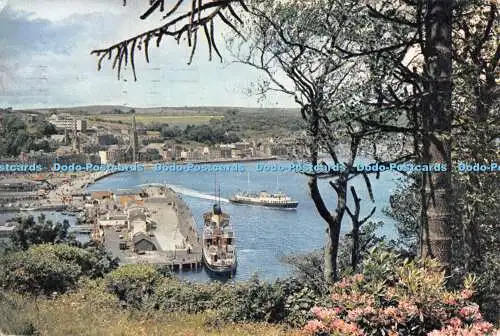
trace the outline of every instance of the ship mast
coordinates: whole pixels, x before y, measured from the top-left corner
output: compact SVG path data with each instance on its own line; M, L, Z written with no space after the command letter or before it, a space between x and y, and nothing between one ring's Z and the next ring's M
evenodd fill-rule
M217 181L216 174L214 174L214 200L217 200Z
M220 195L220 185L219 183L218 198L218 204L220 209L221 203L220 198L221 200Z

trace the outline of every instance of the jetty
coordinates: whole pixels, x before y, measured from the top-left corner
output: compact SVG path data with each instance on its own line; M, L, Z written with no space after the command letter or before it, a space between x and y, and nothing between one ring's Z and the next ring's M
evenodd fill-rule
M154 186L144 188L141 192L133 194L111 195L101 195L101 199L97 206L102 209L121 209L117 212L95 210L95 213L101 213L94 224L96 229L93 233L94 241L96 237L112 255L118 257L122 263L149 263L169 266L172 270L200 269L202 262L202 249L194 218L187 204L171 188ZM94 194L94 198L100 197Z

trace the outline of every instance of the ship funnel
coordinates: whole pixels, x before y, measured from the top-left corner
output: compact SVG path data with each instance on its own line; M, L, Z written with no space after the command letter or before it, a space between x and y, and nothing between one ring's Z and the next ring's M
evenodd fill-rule
M219 215L223 212L222 211L220 205L216 204L214 204L213 209L214 214Z

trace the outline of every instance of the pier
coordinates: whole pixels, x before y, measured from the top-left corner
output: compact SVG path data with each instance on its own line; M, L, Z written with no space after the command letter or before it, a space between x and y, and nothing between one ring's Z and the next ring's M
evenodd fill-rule
M90 234L92 231L92 227L89 225L79 225L72 227L70 230L70 232L74 233L85 234Z
M107 250L120 259L121 263L149 263L165 265L174 270L196 270L202 267L202 250L197 233L195 221L187 204L171 189L164 187L148 187L138 195L128 195L116 196L112 202L117 202L125 205L126 220L120 219L113 220L112 216L107 216L97 224L102 227L102 242ZM120 218L118 214L114 218ZM111 207L107 203L107 208Z

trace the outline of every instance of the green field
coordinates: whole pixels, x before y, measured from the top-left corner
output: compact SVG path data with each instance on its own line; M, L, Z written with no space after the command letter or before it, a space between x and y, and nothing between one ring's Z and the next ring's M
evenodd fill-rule
M180 125L195 124L204 124L213 119L217 119L219 120L224 118L224 116L210 115L168 115L146 114L136 114L136 121L145 125L158 124ZM113 122L127 124L131 124L132 119L130 114L105 114L94 116L88 119L92 122L98 121L105 122Z

